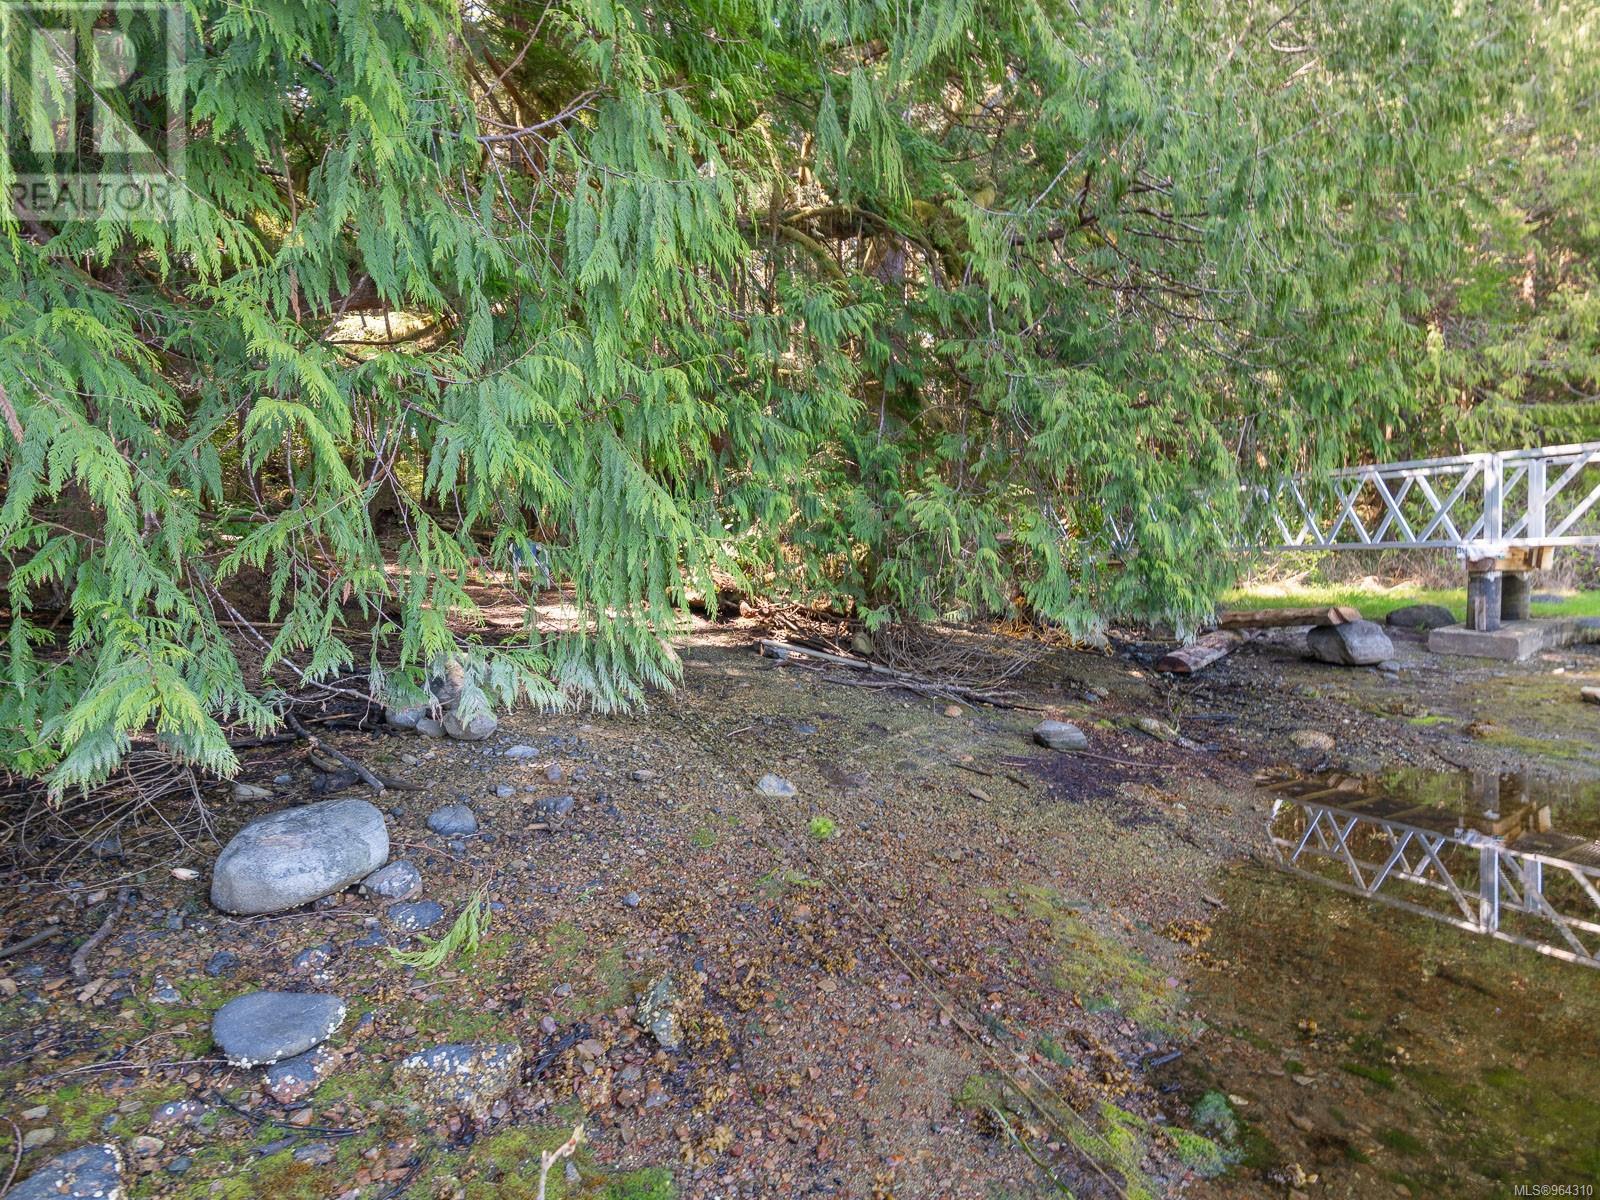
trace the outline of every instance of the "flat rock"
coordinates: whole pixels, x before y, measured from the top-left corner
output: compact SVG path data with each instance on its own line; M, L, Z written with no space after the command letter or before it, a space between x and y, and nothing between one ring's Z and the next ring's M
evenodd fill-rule
M1336 743L1334 737L1324 731L1309 729L1295 729L1289 735L1290 742L1301 749L1326 753L1334 750Z
M652 979L641 993L636 1006L636 1018L639 1025L650 1033L662 1048L671 1051L681 1047L682 1032L677 1010L678 999L671 972L666 972Z
M439 902L430 900L394 903L386 909L386 918L396 927L407 932L419 932L430 928L440 922L445 917L445 910Z
M1458 623L1449 609L1437 604L1412 604L1395 609L1386 616L1385 622L1392 627L1410 629L1430 630Z
M403 900L413 896L421 889L422 881L419 870L409 860L397 860L384 866L362 880L362 888L370 893L390 899Z
M56 1156L43 1163L25 1180L7 1193L8 1200L123 1200L128 1194L122 1179L124 1161L120 1150L115 1144L100 1144L80 1147Z
M794 784L785 778L770 773L762 776L757 785L758 790L764 795L775 798L782 798L793 797L798 793Z
M448 837L468 835L477 832L478 824L476 816L466 804L457 803L440 807L429 814L426 822L429 829L436 834Z
M575 799L571 794L540 799L536 803L536 810L540 815L550 817L565 817L571 814L575 806Z
M479 1122L487 1118L492 1105L518 1081L523 1055L522 1047L515 1043L448 1043L410 1054L395 1067L394 1078L396 1085L420 1091L425 1102L436 1108L463 1111Z
M270 814L243 827L225 847L214 868L210 899L220 910L241 915L271 913L293 908L337 891L369 875L388 859L389 839L382 812L365 800L345 799L315 803Z
M303 1053L327 1039L342 1024L347 1007L340 997L325 994L260 991L239 997L225 1004L213 1017L213 1039L230 1062L237 1066L248 1067L275 1063Z
M264 1090L275 1101L282 1104L296 1103L310 1095L321 1082L329 1076L340 1060L339 1056L321 1045L303 1053L270 1065L265 1073Z
M1310 651L1321 661L1336 665L1363 666L1376 664L1395 657L1392 641L1377 623L1366 619L1335 625L1317 626L1308 631L1307 642Z
M503 757L515 760L525 760L537 757L539 752L534 746L523 744L516 744L503 751Z
M1087 737L1077 726L1068 722L1045 720L1036 725L1033 730L1033 736L1036 742L1053 750L1068 752L1086 750L1089 744Z
M453 739L468 741L481 741L495 732L498 727L498 720L489 713L478 713L467 719L463 720L457 712L446 713L442 723L444 732Z

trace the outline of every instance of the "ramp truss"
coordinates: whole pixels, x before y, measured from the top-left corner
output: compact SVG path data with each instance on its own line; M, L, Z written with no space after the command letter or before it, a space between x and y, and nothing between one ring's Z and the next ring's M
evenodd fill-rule
M1275 793L1269 835L1280 868L1340 890L1573 963L1600 968L1600 842L1549 829L1549 809L1523 805L1501 814L1492 805L1481 818L1368 792L1366 780L1333 776L1267 785Z
M1270 550L1317 549L1454 548L1470 559L1496 559L1512 549L1600 543L1600 442L1351 467L1319 476L1295 476L1254 490L1264 529L1256 544Z

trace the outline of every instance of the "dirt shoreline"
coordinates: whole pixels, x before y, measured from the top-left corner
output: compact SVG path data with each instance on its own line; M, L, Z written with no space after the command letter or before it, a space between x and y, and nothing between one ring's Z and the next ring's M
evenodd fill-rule
M72 934L0 961L0 1082L19 1130L55 1131L22 1159L20 1179L52 1153L99 1138L125 1145L133 1196L533 1197L539 1156L584 1119L589 1135L573 1180L558 1167L551 1196L750 1196L979 1197L1057 1195L1050 1174L1079 1196L1346 1194L1427 1186L1399 1132L1370 1154L1360 1146L1388 1129L1329 1101L1301 1113L1268 1084L1282 1055L1218 1039L1217 1024L1237 1028L1257 949L1238 925L1265 920L1247 862L1262 855L1265 803L1250 778L1263 765L1520 767L1598 778L1595 708L1576 702L1579 679L1600 675L1594 647L1511 667L1430 658L1417 642L1399 641L1400 678L1306 662L1292 633L1254 643L1191 681L1171 682L1148 669L1157 646L1119 642L1120 653L1055 652L1027 677L1029 700L1088 732L1092 757L1049 752L1028 735L1041 713L969 707L835 685L755 655L748 628L701 627L685 642L685 684L637 717L514 714L482 745L387 732L339 737L339 748L424 789L383 795L396 856L411 858L451 918L479 888L497 908L484 948L433 973L408 972L363 939L385 932L382 902L350 893L339 903L260 920L223 918L204 898L213 847L138 880L139 897L93 961L94 991L67 977L67 957L115 898L92 899L120 864L80 862L66 880L32 883L5 903L6 943L59 918ZM351 1016L330 1043L340 1063L307 1101L279 1105L261 1093L260 1074L209 1064L208 1020L220 1002L258 986L337 992ZM517 1041L534 1067L482 1126L424 1110L390 1083L394 1063L417 1048L458 1040ZM273 790L271 801L217 805L221 838L254 815L313 797L297 751L267 747L250 757L242 778ZM685 1047L664 1051L634 1020L635 992L667 970L682 993ZM479 813L480 834L453 844L426 831L426 814L461 795ZM1196 1099L1213 1090L1242 1099L1234 1135L1195 1116ZM576 805L553 830L528 829L536 801L569 793ZM771 799L754 786L768 772L792 781L794 797ZM163 1124L159 1106L187 1100L206 1114ZM1538 990L1572 981L1511 962ZM1296 729L1331 735L1331 751L1297 745ZM296 969L297 955L327 943L329 961ZM1139 729L1140 717L1176 727L1179 742ZM205 971L223 950L240 960L230 974ZM1222 1179L1202 1181L1223 1158L1241 1158ZM1344 912L1357 947L1366 912ZM159 973L180 999L155 1004ZM538 751L517 761L499 753L516 742Z

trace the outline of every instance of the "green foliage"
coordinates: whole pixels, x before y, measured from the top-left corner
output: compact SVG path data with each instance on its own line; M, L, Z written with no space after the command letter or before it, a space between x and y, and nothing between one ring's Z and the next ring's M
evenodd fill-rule
M604 1200L672 1200L678 1194L671 1172L665 1168L657 1167L634 1171L608 1181L603 1193Z
M426 971L436 970L458 954L470 957L477 953L491 920L491 910L482 892L471 897L444 936L436 940L421 937L423 948L413 951L403 951L390 948L388 954L398 964Z
M139 737L222 775L236 767L223 726L270 729L282 687L353 673L386 700L411 696L439 655L462 658L471 703L630 706L679 675L668 637L717 570L786 597L851 604L869 620L1024 614L1085 631L1119 615L1193 623L1227 581L1235 481L1378 450L1390 436L1436 437L1442 422L1417 401L1418 373L1460 389L1513 343L1514 312L1465 352L1439 325L1435 289L1456 287L1461 311L1505 312L1503 267L1526 248L1507 203L1533 170L1566 215L1541 243L1565 273L1539 342L1582 365L1593 316L1591 230L1593 178L1570 170L1587 142L1558 121L1592 119L1593 22L1539 0L1326 0L1290 7L939 0L923 8L832 0L557 0L536 19L510 1L356 0L326 6L190 0L186 201L174 223L39 224L0 214L0 561L10 613L0 670L0 756L60 792L104 779ZM546 571L571 600L569 621L529 616L516 637L484 637L475 575L526 599Z
M837 824L833 819L826 816L816 816L809 821L808 831L812 837L818 840L827 840L835 836L837 832Z

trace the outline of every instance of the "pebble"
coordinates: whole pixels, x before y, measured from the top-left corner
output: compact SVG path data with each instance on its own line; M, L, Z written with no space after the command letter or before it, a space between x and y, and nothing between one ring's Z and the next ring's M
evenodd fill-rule
M495 795L501 799L507 799L513 797L516 793L516 788L508 784L501 784L496 786L495 791Z
M49 1109L47 1105L40 1105L24 1110L21 1115L22 1119L29 1122L36 1122L45 1119L49 1113Z
M429 815L426 824L431 831L442 836L455 836L468 835L478 831L478 822L476 816L466 804L456 803L438 808Z
M318 969L331 961L335 948L330 941L303 949L293 960L292 969L296 971L306 971Z
M537 757L538 751L535 747L525 744L515 744L502 752L503 757L516 760L531 759Z
M330 1074L339 1061L339 1057L324 1047L320 1046L271 1065L265 1073L264 1089L271 1098L281 1104L292 1104L304 1099Z
M221 950L210 956L203 969L206 975L213 978L221 978L232 974L241 964L240 958L231 951Z
M27 1131L23 1137L23 1151L31 1151L49 1144L56 1138L56 1130L52 1127L42 1127Z
M181 1155L174 1158L166 1165L165 1169L169 1174L181 1176L191 1169L194 1160L186 1155Z
M776 798L787 798L797 796L797 790L794 784L785 778L770 773L762 776L757 785L758 790L766 796Z
M162 1005L173 1005L181 1003L183 998L180 992L174 987L161 975L156 974L153 979L153 987L149 998L152 1003Z
M136 1156L143 1158L153 1157L164 1149L166 1144L163 1139L149 1135L141 1135L131 1139L130 1148Z
M401 859L393 861L362 880L362 887L370 893L390 899L401 900L409 898L421 890L422 882L420 872L410 861Z
M562 817L569 816L575 806L575 799L571 794L538 800L536 807L541 816Z
M239 782L232 785L232 795L235 800L244 801L252 801L272 798L271 790L265 787Z
M389 921L398 928L407 932L418 932L431 928L445 918L445 910L439 902L431 900L398 902L389 906L385 912Z
M1032 732L1035 742L1054 750L1065 752L1079 751L1087 748L1089 743L1085 734L1076 726L1070 723L1046 719L1035 726Z
M440 738L445 736L445 728L439 721L431 717L419 718L414 727L419 735L429 738Z
M627 908L637 908L641 904L642 899L639 893L635 891L630 891L624 895L622 902Z

